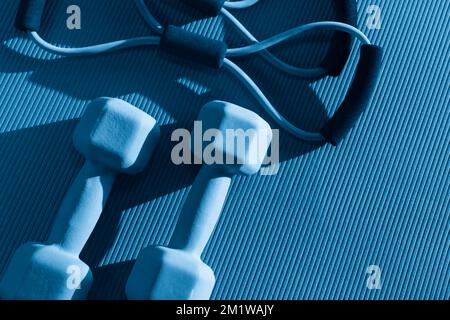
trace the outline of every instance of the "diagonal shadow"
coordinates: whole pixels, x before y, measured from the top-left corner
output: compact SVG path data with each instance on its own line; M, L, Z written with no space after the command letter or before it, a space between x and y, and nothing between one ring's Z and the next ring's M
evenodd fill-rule
M0 73L28 72L29 81L83 100L91 100L101 96L121 96L131 93L140 93L153 101L173 117L177 123L163 126L161 143L151 163L143 173L133 177L119 176L104 212L82 255L88 258L89 265L98 265L116 237L122 211L126 210L189 186L195 177L198 168L173 165L169 158L173 144L169 143L171 134L175 128L190 128L202 105L212 100L221 99L236 103L255 111L268 119L249 93L226 71L214 71L162 53L154 48L137 49L104 56L81 59L55 59L46 57L38 59L10 46L8 40L25 36L13 29L11 19L0 20L0 29L9 30L0 47ZM4 246L0 258L0 273L16 248L27 240L44 241L49 231L58 207L69 185L81 166L83 159L72 147L71 136L77 120L62 122L0 134L0 152L2 159L0 176L0 241ZM149 33L131 2L115 1L113 5L105 5L106 0L53 1L47 7L42 32L51 42L72 45L82 45ZM238 59L239 64L250 74L284 115L305 129L317 130L327 118L327 110L310 86L310 81L294 79L272 69L259 57ZM289 5L281 6L275 1L264 1L259 5L236 14L256 35L262 39L291 27L311 21L333 17L332 1L309 1L285 0ZM276 48L274 52L297 64L309 63L314 64L326 54L327 48L314 37L303 37L303 46L294 46L290 43ZM148 2L162 22L183 25L199 23L197 12L171 0ZM83 19L83 30L78 33L65 30L64 9L74 3L80 4L85 12L103 12L102 18L91 19L88 13ZM286 134L281 134L281 161L292 159L312 151L321 146L299 142ZM98 292L106 292L98 286L105 284L120 288L126 279L112 279L108 275L118 268L130 269L130 264L124 263L95 269L96 282L93 289L93 297L101 296ZM217 34L232 45L242 44L231 28L219 20L214 22L223 30ZM167 181L162 173L173 171L180 179ZM261 25L261 19L274 13L281 17ZM199 83L208 88L200 93L191 87ZM285 10L297 3L298 10L295 14ZM130 21L129 25L117 22L119 16L121 21ZM182 84L179 79L187 79Z

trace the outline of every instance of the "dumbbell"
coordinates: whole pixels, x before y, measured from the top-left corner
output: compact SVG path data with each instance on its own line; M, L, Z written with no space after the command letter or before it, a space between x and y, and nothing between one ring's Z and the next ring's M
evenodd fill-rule
M204 164L194 182L182 209L173 235L169 243L169 247L151 246L142 250L133 268L126 285L126 294L128 299L137 300L206 300L210 298L215 282L214 271L201 260L201 255L213 232L222 210L229 190L232 176L240 174L245 175L252 175L258 172L266 155L272 139L272 132L269 124L256 114L241 107L226 102L214 101L203 107L198 118L201 122L205 133L211 129L215 129L220 132L222 137L228 137L227 132L247 132L244 145L227 140L216 139L208 146L213 146L216 153L222 154L226 164ZM195 158L202 159L203 148L193 148Z
M151 116L122 100L107 98L101 98L90 103L75 130L73 137L74 147L87 158L84 165L68 191L61 205L46 244L28 243L21 246L16 252L8 266L0 284L0 298L11 300L58 300L85 299L94 279L89 268L79 257L98 220L107 200L117 173L135 174L143 170L147 164L159 139L159 128L155 120Z

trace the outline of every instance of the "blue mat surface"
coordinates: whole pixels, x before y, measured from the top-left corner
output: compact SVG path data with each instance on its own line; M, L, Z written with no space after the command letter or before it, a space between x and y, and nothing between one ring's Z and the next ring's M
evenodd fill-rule
M450 4L448 0L375 1L382 9L382 30L368 30L366 10L374 1L358 0L359 26L374 42L386 49L380 85L367 111L342 145L337 148L304 144L281 132L281 165L278 175L234 178L230 195L216 231L203 258L217 273L214 299L449 299L449 185L449 20ZM99 96L119 97L150 113L162 124L163 142L147 170L137 177L120 177L105 211L81 257L94 269L95 282L90 299L124 299L124 285L138 252L147 244L166 244L173 230L181 205L197 172L196 168L172 165L170 134L176 128L190 128L202 105L213 99L228 100L256 111L269 120L242 85L225 70L218 72L180 61L150 47L87 59L62 59L43 52L12 27L18 1L2 0L0 27L0 244L0 274L19 245L27 241L45 241L64 193L82 165L83 159L71 146L71 134L87 103ZM54 43L68 45L90 44L149 33L131 1L49 0L41 33ZM258 58L250 57L238 61L282 112L300 126L316 130L334 110L345 93L354 68L350 64L340 78L309 82L290 77L276 71ZM333 1L264 0L259 5L235 14L261 39L300 24L334 18ZM149 1L150 8L166 23L170 22L211 37L228 41L232 45L242 44L236 32L220 18L199 19L194 11L169 1ZM291 44L278 47L275 52L297 64L312 65L322 59L327 47L315 37L305 37L300 47ZM69 31L66 27L66 7L78 3L82 9L82 31ZM369 265L380 265L382 290L368 290L366 270Z

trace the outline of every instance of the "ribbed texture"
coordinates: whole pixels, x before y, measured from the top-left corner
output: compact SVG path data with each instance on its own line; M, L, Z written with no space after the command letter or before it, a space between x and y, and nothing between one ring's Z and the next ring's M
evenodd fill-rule
M218 226L204 256L205 261L216 271L217 283L214 299L449 299L449 122L449 0L376 1L382 8L382 31L369 30L365 27L366 9L373 1L358 1L360 26L385 52L381 81L368 110L348 137L338 148L308 146L281 132L281 165L279 173L272 177L236 178ZM18 1L3 0L0 26L0 218L0 274L18 246L27 241L45 241L64 193L82 165L83 159L71 146L71 133L87 102L99 96L110 96L122 98L148 112L163 125L163 136L156 155L145 172L136 177L120 176L105 211L81 257L94 269L95 282L91 294L91 299L119 299L124 297L124 285L137 254L147 244L167 244L184 199L198 169L190 167L176 167L170 163L170 133L177 127L190 128L202 104L214 99L224 99L255 110L265 117L248 92L226 71L215 71L189 64L151 48L86 59L58 59L41 51L12 27ZM305 128L317 129L340 102L355 68L350 66L339 79L326 79L312 83L288 77L272 69L259 58L250 57L238 61L286 116ZM65 45L90 44L149 33L131 1L82 1L82 31L65 30L65 9L72 1L50 1L43 20L42 35L53 42ZM305 22L333 18L332 1L327 1L266 0L236 15L261 39ZM170 22L216 39L225 39L231 46L242 44L234 30L218 18L195 21L195 11L171 1L149 1L150 7L164 23ZM285 45L273 51L290 61L304 65L319 63L327 48L319 43L296 46ZM374 263L382 268L382 291L371 291L366 288L366 268Z

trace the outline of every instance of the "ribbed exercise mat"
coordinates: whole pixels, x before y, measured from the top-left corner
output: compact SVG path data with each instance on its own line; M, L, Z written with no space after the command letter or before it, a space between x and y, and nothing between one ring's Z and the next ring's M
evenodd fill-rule
M235 178L222 217L203 257L218 276L213 299L450 299L449 276L449 48L448 44L450 3L446 0L424 1L358 0L358 26L385 51L381 81L367 111L343 143L338 147L303 144L282 131L280 138L280 166L277 175ZM140 249L150 244L167 244L181 207L198 168L172 165L170 154L174 143L169 140L175 128L190 128L202 105L216 99L230 101L257 112L270 121L248 91L229 72L212 70L186 62L150 47L96 57L63 59L44 52L13 27L18 1L2 0L0 27L0 244L0 275L19 245L28 241L45 241L65 192L82 165L83 159L72 147L72 132L87 103L100 96L120 97L153 116L162 126L162 139L155 156L145 172L135 177L119 177L106 209L81 257L93 268L95 280L90 299L123 299L125 283ZM46 39L61 45L85 45L150 33L131 1L49 0L41 32ZM317 130L338 105L347 88L354 69L351 62L341 77L308 82L284 75L259 58L247 57L238 61L285 116L304 128ZM300 24L335 18L334 1L263 0L259 5L235 13L257 37L263 39ZM181 5L175 0L146 1L159 19L234 45L243 44L242 39L222 18L203 18L194 10ZM290 42L273 51L291 62L301 65L316 65L327 52L327 34L317 37L302 37L300 46ZM78 3L82 14L82 30L67 30L67 6ZM376 4L381 10L381 30L367 28L368 7ZM369 290L368 266L380 267L380 290Z

